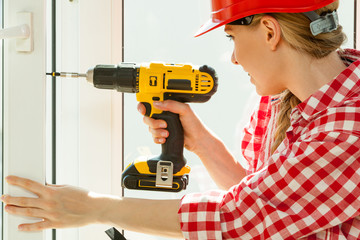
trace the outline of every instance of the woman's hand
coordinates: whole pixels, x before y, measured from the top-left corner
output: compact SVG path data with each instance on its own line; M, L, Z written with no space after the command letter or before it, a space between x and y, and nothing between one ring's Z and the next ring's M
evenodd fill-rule
M154 102L154 106L160 110L173 112L178 114L184 130L184 144L186 148L199 156L207 170L213 179L220 188L227 189L241 181L241 180L246 174L245 170L242 167L236 160L220 139L217 138L211 131L206 128L192 110L188 104L178 102L170 100L168 100L161 102ZM145 124L147 124L152 135L155 143L164 143L169 133L166 129L166 122L163 120L156 120L145 116L144 119ZM144 105L140 103L138 109L140 113L145 114L145 109Z
M3 196L2 200L6 205L5 209L8 213L17 215L33 217L42 219L42 221L35 223L19 225L19 230L24 231L39 231L51 228L73 228L95 223L110 225L129 230L148 234L161 235L168 237L183 237L180 228L179 218L177 214L181 200L158 200L127 198L122 198L114 196L96 194L83 189L64 185L43 185L34 181L14 176L8 176L6 179L9 184L23 188L36 194L39 198Z
M100 196L83 189L75 187L63 185L43 185L34 181L14 176L8 176L6 179L8 184L20 187L32 192L38 196L38 198L24 197L13 197L8 195L4 195L1 200L6 204L5 211L11 214L39 218L44 220L36 223L19 225L19 230L26 231L38 231L50 228L60 228L77 227L99 222L105 206L102 201Z
M200 120L192 110L188 104L182 103L175 101L170 100L166 100L162 102L155 102L153 103L156 108L164 111L168 111L179 114L179 117L184 130L184 145L189 151L196 152L200 150L200 145L203 141L202 139L206 139L205 135L209 133L205 126L204 126ZM149 126L149 130L153 137L154 142L160 144L165 143L166 139L169 135L169 133L166 129L167 125L166 121L162 120L156 120L150 117L144 116L144 123ZM138 110L143 116L145 113L145 108L143 104L139 103L138 106Z

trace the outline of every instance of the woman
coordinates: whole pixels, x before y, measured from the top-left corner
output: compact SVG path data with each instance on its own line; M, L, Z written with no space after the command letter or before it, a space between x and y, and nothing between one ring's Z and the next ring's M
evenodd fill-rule
M336 12L339 2L334 0L268 1L239 0L229 1L213 0L213 18L199 30L198 36L225 24L225 31L234 42L232 62L243 67L247 71L261 98L258 109L253 114L242 143L243 154L250 166L245 170L237 163L221 141L204 126L187 104L170 101L154 103L157 108L178 113L184 128L186 148L199 156L215 181L224 190L185 195L181 200L152 200L121 198L99 195L69 186L44 185L14 176L7 177L8 184L20 186L37 194L39 199L21 198L5 196L3 200L9 213L42 218L43 222L19 225L25 232L50 228L76 227L94 223L103 223L134 231L170 237L195 239L360 239L360 98L360 52L353 50L339 51L345 37L339 25ZM168 135L165 122L144 117L156 143L164 143ZM140 103L139 111L144 114L144 107Z

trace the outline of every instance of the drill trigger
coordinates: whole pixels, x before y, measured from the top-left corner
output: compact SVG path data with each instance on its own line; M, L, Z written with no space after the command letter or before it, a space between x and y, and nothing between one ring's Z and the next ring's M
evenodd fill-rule
M144 102L141 103L145 106L146 109L145 116L150 116L151 114L152 107L150 103Z

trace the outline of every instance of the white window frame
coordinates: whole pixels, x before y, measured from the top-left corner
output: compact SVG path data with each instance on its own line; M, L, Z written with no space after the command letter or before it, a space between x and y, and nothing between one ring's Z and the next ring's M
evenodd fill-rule
M55 182L80 186L96 192L118 195L122 195L121 183L122 161L122 94L111 91L99 90L83 81L65 79L57 81L57 124L56 136L57 140L57 178ZM31 11L34 17L34 51L30 53L19 53L15 51L15 39L5 40L4 93L4 176L12 174L28 178L45 183L45 167L46 155L50 166L51 159L45 150L51 149L51 135L46 134L46 130L52 129L46 124L52 121L46 120L46 110L49 111L46 101L46 84L50 84L50 77L46 81L45 72L50 69L46 65L46 45L49 53L49 43L45 41L46 23L50 22L48 10L45 3L50 4L49 0L36 1L4 0L4 27L11 27L17 24L15 14L21 11ZM122 0L98 0L78 1L69 0L65 1L56 1L57 17L57 71L84 71L98 63L116 64L122 60ZM44 232L18 232L17 227L20 223L36 221L5 214L2 220L4 240L17 239L37 240L50 239ZM109 239L104 232L108 226L92 226L76 229L58 230L56 239L72 240L91 239ZM34 196L21 189L4 184L4 193L16 196Z
M4 42L4 67L3 71L4 75L3 115L3 151L4 177L8 175L16 175L32 179L41 182L45 183L45 68L45 15L45 1L36 1L4 0L4 29L24 24L18 20L17 12L32 12L32 24L28 23L33 37L33 50L28 52L20 52L16 50L16 39L6 39ZM17 226L22 223L30 223L39 220L10 215L4 212L3 219L3 236L4 240L18 239L39 240L45 239L45 232L35 232L29 233L17 231ZM22 189L4 184L4 193L16 196L30 196L34 197L34 195Z
M0 40L0 111L1 115L0 120L0 143L1 141L0 150L0 163L1 161L0 168L0 178L3 182L3 41ZM3 2L4 1L0 0L0 26L1 30L3 27L3 23L2 19L3 13ZM0 218L3 223L3 203L1 203L0 210ZM0 224L0 239L3 239L3 224ZM0 184L0 189L2 195L3 193L3 184Z

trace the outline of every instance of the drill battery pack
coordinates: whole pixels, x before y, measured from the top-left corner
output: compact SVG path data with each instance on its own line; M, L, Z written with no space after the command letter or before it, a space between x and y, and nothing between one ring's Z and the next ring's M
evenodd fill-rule
M174 167L172 161L165 161L157 159L139 159L128 165L128 166L124 171L122 175L122 186L128 189L144 190L157 191L174 192L178 192L186 189L189 181L189 177L190 167L186 166L182 167L178 172L174 173Z

